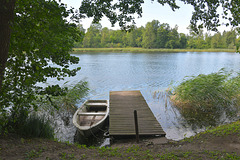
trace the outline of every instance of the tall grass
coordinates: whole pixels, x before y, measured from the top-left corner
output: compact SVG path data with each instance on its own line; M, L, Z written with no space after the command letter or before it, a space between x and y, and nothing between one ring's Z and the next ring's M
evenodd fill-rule
M38 115L44 115L48 120L49 118L51 126L53 126L55 134L54 137L61 141L66 141L68 137L72 136L73 137L75 133L73 129L74 127L72 123L72 117L75 112L76 111L79 104L84 101L84 99L88 94L89 90L88 88L88 84L86 81L82 80L83 81L79 81L77 84L71 85L67 84L67 82L63 85L68 88L66 94L61 96L49 96L47 95L39 97L37 104L39 105L39 109L37 112Z
M33 108L25 110L25 108L16 112L8 112L6 113L0 112L0 134L4 134L13 133L26 137L31 137L54 138L54 126L56 119L54 118L59 116L67 125L70 123L72 113L76 111L76 103L79 103L83 97L87 95L89 90L87 86L87 82L81 81L75 85L68 88L66 95L60 96L39 95L34 102L38 107L37 109ZM51 121L46 120L50 119ZM7 121L5 120L7 117ZM53 115L56 114L56 116Z
M55 112L56 110L63 111L68 111L75 112L77 108L76 105L77 104L80 102L82 102L84 97L88 95L89 91L88 84L88 82L82 80L72 86L67 86L67 91L65 95L57 96L50 96L46 95L45 97L40 97L37 103L41 106L40 108L48 111L53 109ZM66 85L68 82L65 83L65 84Z
M240 75L233 77L231 73L228 73L222 70L219 71L219 72L206 75L203 74L189 78L185 80L179 85L173 88L170 98L173 103L180 111L185 118L191 123L196 123L197 121L201 121L205 123L205 125L217 125L220 120L220 117L224 115L227 117L231 117L235 115L239 109L240 103Z
M54 130L51 126L48 120L44 120L46 119L44 117L40 117L35 115L31 115L24 123L21 128L17 131L18 134L28 138L30 137L34 138L36 137L52 139L54 138Z

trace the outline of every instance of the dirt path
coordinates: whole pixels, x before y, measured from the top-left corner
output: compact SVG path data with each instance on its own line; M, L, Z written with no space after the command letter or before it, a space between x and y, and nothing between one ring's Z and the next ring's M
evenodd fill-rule
M136 144L135 140L126 139L124 140L115 140L113 145L109 148L101 148L90 147L88 148L82 145L73 145L66 143L62 143L51 140L41 139L25 139L18 137L14 136L8 137L0 137L0 160L35 159L198 159L196 158L205 159L215 159L219 158L228 159L240 159L240 137L237 135L231 135L220 137L214 136L204 135L195 139L190 142L186 141L182 142L174 142L170 141L165 138L154 138L142 139L139 144Z

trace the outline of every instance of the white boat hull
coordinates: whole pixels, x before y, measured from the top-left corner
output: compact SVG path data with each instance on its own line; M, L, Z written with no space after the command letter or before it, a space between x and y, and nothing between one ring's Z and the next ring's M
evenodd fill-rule
M109 101L107 100L88 100L84 102L84 103L75 113L73 117L73 123L76 127L80 133L82 135L86 137L87 137L99 131L103 126L108 116L109 112Z

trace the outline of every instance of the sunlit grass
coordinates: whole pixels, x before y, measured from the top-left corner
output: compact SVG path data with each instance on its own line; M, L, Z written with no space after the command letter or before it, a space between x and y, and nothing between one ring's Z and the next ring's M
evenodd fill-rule
M235 121L237 122L233 122L229 124L226 124L215 127L210 128L203 132L201 132L194 136L187 138L183 139L182 141L192 142L194 140L199 139L204 140L208 140L204 137L213 137L211 136L218 137L222 137L232 135L236 135L240 136L240 121Z
M130 48L75 48L73 49L73 53L90 52L125 52L142 53L146 53L163 52L236 52L236 50L234 49L151 49L128 47Z

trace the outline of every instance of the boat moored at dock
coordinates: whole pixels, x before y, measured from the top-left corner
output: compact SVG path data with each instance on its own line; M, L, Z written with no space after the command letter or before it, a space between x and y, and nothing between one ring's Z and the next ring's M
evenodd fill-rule
M83 104L75 113L73 117L73 123L76 127L80 133L82 135L86 137L90 136L90 135L95 133L99 131L102 127L109 114L109 101L107 100L88 100L83 103Z

